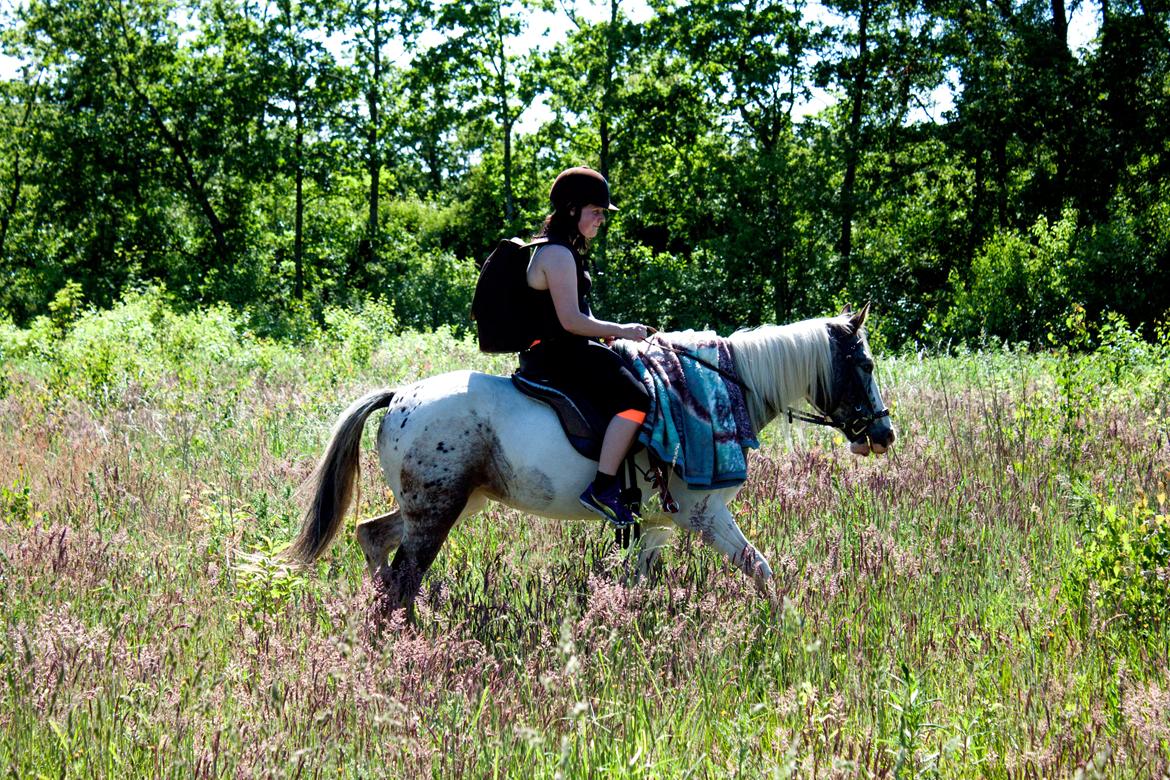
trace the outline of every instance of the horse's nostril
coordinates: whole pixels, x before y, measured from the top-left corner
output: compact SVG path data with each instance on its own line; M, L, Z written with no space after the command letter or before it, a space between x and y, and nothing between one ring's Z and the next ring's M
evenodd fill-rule
M891 427L890 429L875 431L876 435L870 434L870 441L876 448L880 448L879 454L893 445L896 437L895 433Z

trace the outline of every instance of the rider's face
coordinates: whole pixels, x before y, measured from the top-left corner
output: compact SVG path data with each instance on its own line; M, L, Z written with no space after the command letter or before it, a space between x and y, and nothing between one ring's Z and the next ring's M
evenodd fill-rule
M587 239L594 239L605 222L608 215L608 210L604 207L591 204L582 208L579 218L578 229L581 234Z

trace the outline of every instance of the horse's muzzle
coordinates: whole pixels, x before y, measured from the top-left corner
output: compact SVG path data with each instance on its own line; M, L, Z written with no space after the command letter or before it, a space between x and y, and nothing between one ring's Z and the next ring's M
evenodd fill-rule
M876 424L870 427L863 438L850 443L850 453L861 456L867 456L872 453L878 455L884 454L892 445L896 439L896 435L892 426L882 420L882 424Z

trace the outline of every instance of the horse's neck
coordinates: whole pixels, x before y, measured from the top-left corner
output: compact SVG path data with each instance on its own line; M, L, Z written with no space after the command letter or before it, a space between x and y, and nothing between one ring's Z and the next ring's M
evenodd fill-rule
M786 326L764 326L755 330L738 332L730 337L739 374L747 387L746 399L753 426L757 433L790 406L800 403L827 376L829 353L828 339L823 320L811 320Z

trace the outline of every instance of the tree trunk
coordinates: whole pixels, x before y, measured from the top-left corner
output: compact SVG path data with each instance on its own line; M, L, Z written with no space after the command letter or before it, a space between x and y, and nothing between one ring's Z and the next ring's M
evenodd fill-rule
M292 64L291 80L294 126L294 153L293 157L295 190L294 199L294 245L293 249L294 271L294 298L301 302L304 298L303 232L304 200L303 190L304 174L304 113L300 64L305 58L303 47L298 45L294 36L289 54ZM286 28L291 32L297 29L297 21L293 16L292 3L285 6L286 17Z
M514 218L515 213L512 184L513 176L512 165L512 135L514 119L511 115L508 98L507 59L504 43L504 29L501 4L496 4L497 21L496 56L498 64L497 73L497 92L499 117L503 134L504 213L506 222L510 225Z
M212 232L218 255L222 266L228 265L230 258L225 226L216 213L202 182L196 172L185 143L178 134L170 130L157 108L138 87L136 83L131 82L130 86L132 90L146 106L153 123L168 146L177 157L186 182Z
M304 253L303 249L304 223L304 196L303 192L304 172L304 131L303 112L299 87L294 101L296 130L295 137L295 215L294 238L294 267L295 271L294 288L294 295L297 300L304 300Z
M23 174L21 170L21 146L17 144L14 151L12 178L12 187L3 211L0 215L0 264L5 256L6 239L12 219L18 206L23 180ZM32 91L28 98L19 128L22 131L28 127L36 101L37 92L40 77L32 86Z
M212 233L220 265L226 267L230 260L226 227L215 212L203 183L196 172L185 143L177 131L172 131L167 125L161 113L141 88L131 74L124 71L119 60L115 56L110 63L116 80L127 86L146 108L154 127L177 158L185 180ZM124 39L129 39L128 26L124 17L122 5L115 6Z
M424 143L424 154L429 170L431 193L437 196L442 192L443 178L440 151L443 143L442 138L442 130L438 122L432 118L427 120L427 130ZM438 108L443 98L436 86L431 83L430 87L434 108Z
M1007 155L1007 138L1001 132L994 140L994 145L992 151L994 156L996 185L997 190L996 199L998 226L1002 228L1007 228L1009 223L1008 206L1008 188L1009 166Z
M767 217L766 228L767 241L772 257L773 308L775 323L788 323L792 311L791 288L789 276L789 261L791 241L780 227L782 218L774 196L765 195ZM780 187L774 161L770 161L765 181L765 193L777 193Z
M838 287L843 290L849 283L852 246L852 225L856 211L855 196L856 176L860 151L860 135L867 75L868 26L872 9L872 1L864 0L860 3L858 29L858 55L854 70L851 89L851 110L846 153L846 165L841 194L841 228L838 249L840 260Z
M1053 33L1057 43L1062 46L1067 52L1068 28L1068 20L1066 10L1064 4L1064 0L1051 0L1051 7L1053 19Z
M1168 35L1165 20L1158 16L1159 8L1164 15L1166 7L1161 3L1156 3L1158 8L1151 7L1149 0L1139 0L1139 6L1142 12L1142 16L1154 38L1160 42L1164 48L1170 49L1170 35ZM1103 6L1103 16L1105 11Z
M1056 72L1058 96L1065 116L1055 116L1052 135L1055 141L1056 163L1055 181L1056 189L1055 197L1051 198L1047 216L1053 221L1059 219L1065 199L1069 192L1070 171L1074 164L1071 157L1073 148L1080 145L1081 134L1078 127L1079 112L1073 110L1074 102L1073 96L1074 86L1073 57L1068 45L1068 21L1064 0L1051 0L1053 43L1052 69Z
M367 136L367 154L369 181L367 233L361 259L368 264L377 258L379 222L379 203L381 162L379 150L380 92L382 74L381 57L381 19L380 0L374 0L374 12L372 20L371 64L372 68L371 79L367 93L367 106L369 117Z
M610 118L615 103L613 93L613 78L616 67L617 51L617 28L620 0L610 0L610 18L606 33L606 63L603 75L603 86L601 112L599 124L599 136L600 148L599 171L608 181L610 170Z
M514 220L515 212L512 178L513 180L512 141L513 124L510 118L506 118L503 124L503 141L504 157L503 161L504 171L504 208L505 220L510 224Z

